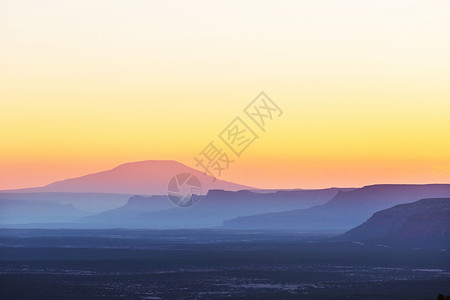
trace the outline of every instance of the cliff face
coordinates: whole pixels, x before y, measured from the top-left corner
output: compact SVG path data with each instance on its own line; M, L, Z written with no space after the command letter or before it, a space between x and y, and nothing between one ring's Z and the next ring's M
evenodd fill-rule
M301 209L276 213L248 216L227 220L223 223L225 228L241 229L272 229L305 230L339 230L346 231L364 222L376 212L387 209L395 205L409 203L422 199L435 198L446 198L450 197L450 184L431 184L429 185L374 185L348 191L341 191L329 201L325 204L307 209Z
M398 205L376 213L364 223L345 233L342 237L350 239L369 240L382 238L397 239L423 239L450 238L450 198L438 198L434 199L424 199L411 203Z
M262 192L254 192L246 190L238 191L210 190L207 195L201 198L197 204L192 207L186 208L175 207L169 200L167 196L152 196L148 197L138 196L131 197L126 205L84 218L81 222L104 227L121 227L154 228L164 229L171 228L201 228L215 226L220 226L225 219L259 213L274 212L314 206L325 203L337 193L337 189L332 188L321 190L309 190Z

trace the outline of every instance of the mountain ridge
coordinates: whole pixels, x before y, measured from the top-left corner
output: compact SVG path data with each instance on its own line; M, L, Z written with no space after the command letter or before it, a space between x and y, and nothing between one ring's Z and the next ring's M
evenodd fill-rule
M376 212L364 223L346 232L341 238L345 239L373 240L376 239L405 239L410 240L419 239L450 238L450 198L427 198L410 203L397 205L387 209Z
M152 196L148 197L136 196L131 197L126 204L118 208L84 218L80 221L85 224L91 223L95 227L105 227L109 225L137 228L156 228L160 229L175 228L203 228L220 226L225 219L260 212L280 211L304 207L309 207L326 202L336 194L338 189L333 188L321 190L308 190L286 191L267 193L258 193L253 191L243 190L237 191L209 190L206 196L201 197L198 203L192 207L184 208L176 207L168 201L167 196Z
M174 176L180 173L190 173L198 177L204 190L217 189L222 189L235 191L245 189L256 189L256 188L222 180L219 179L215 180L210 176L174 160L146 160L144 161L130 162L119 165L111 169L88 174L82 176L56 181L41 187L35 187L22 189L4 190L0 192L18 193L43 192L98 193L133 194L134 195L166 195L168 182Z
M305 209L300 209L276 213L270 213L240 217L234 219L226 220L223 225L223 228L232 229L272 229L295 230L324 230L337 229L346 231L364 222L374 213L380 210L389 208L393 205L412 202L424 198L435 198L450 197L450 184L408 185L387 184L385 185L376 185L368 186L350 191L344 191L340 190L334 197L325 204Z

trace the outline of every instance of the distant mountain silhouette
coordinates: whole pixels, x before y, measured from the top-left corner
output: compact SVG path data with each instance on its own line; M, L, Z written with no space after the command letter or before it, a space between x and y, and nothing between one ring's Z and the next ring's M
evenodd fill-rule
M25 193L15 192L0 192L0 201L4 200L19 201L24 201L42 203L67 204L71 204L78 209L90 213L97 213L119 207L127 203L128 199L133 195L122 194L100 193L70 193L48 192L29 192Z
M206 196L202 197L198 203L192 207L186 208L174 207L168 200L166 196L159 196L143 197L137 196L131 197L127 204L122 207L84 218L81 222L85 224L90 224L94 227L100 227L104 228L111 227L156 228L200 228L220 226L225 219L258 213L273 212L299 208L305 208L325 203L338 193L338 188L329 188L331 189L315 190L275 191L264 193L244 190L235 192L219 190L210 190Z
M113 227L117 227L119 225L124 225L128 223L134 223L137 216L145 212L162 210L174 207L169 201L167 196L151 196L147 197L141 196L132 196L125 205L90 216L86 217L79 221L82 223L103 224Z
M377 212L368 220L362 224L344 234L342 238L352 240L372 240L377 239L406 240L431 239L450 239L450 198L436 198L434 199L423 199L412 203L397 205L391 208Z
M64 204L40 202L21 200L0 200L0 224L14 224L37 223L72 222L88 214L75 208L74 208L72 204Z
M270 213L251 216L241 217L225 221L223 227L233 229L284 229L307 230L337 230L346 231L360 224L365 221L374 213L380 210L388 208L394 205L416 201L425 198L435 198L450 197L450 184L431 184L429 185L374 185L348 191L341 191L326 204L306 209L301 209L276 213Z
M174 176L180 173L190 173L198 177L201 182L204 191L212 189L220 189L234 191L245 189L250 189L251 187L241 185L217 179L213 183L213 178L200 171L196 170L176 161L168 160L150 160L123 164L110 170L55 182L43 187L13 190L7 192L53 192L86 193L106 193L146 195L166 195L169 180Z

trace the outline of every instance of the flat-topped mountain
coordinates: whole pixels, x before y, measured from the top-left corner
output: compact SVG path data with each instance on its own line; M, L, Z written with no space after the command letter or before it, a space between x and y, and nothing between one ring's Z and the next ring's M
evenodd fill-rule
M343 235L343 238L362 240L370 240L382 238L387 239L430 239L439 238L446 239L450 238L450 198L435 198L433 199L423 199L412 203L397 205L391 208L377 212L364 223L349 231Z
M437 198L450 197L450 184L430 184L428 185L374 185L348 191L339 191L338 194L325 204L306 209L300 209L289 211L275 213L271 213L240 217L228 220L224 222L224 227L232 229L266 229L321 230L339 230L346 231L366 221L371 215L380 210L386 209L395 205L400 204L413 202L425 198Z
M336 195L339 189L335 188L315 190L275 191L264 193L245 190L238 191L210 190L207 195L202 197L196 205L186 208L179 208L170 203L167 196L153 196L147 197L137 196L131 197L126 205L94 215L85 218L79 221L85 224L91 224L94 228L117 227L146 228L200 228L220 226L225 219L258 213L283 211L323 204Z

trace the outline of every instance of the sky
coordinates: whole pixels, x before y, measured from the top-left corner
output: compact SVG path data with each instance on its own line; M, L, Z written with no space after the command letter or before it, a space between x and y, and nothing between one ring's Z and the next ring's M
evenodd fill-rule
M424 1L383 0L379 1L138 1L134 0L48 1L0 0L0 189L40 186L54 181L109 169L126 162L156 159L176 160L192 167L196 164L194 158L230 124L238 115L246 122L244 108L263 90L282 110L284 114L268 122L265 133L255 126L258 137L221 175L222 179L262 188L290 188L353 187L381 183L450 183L450 0Z

